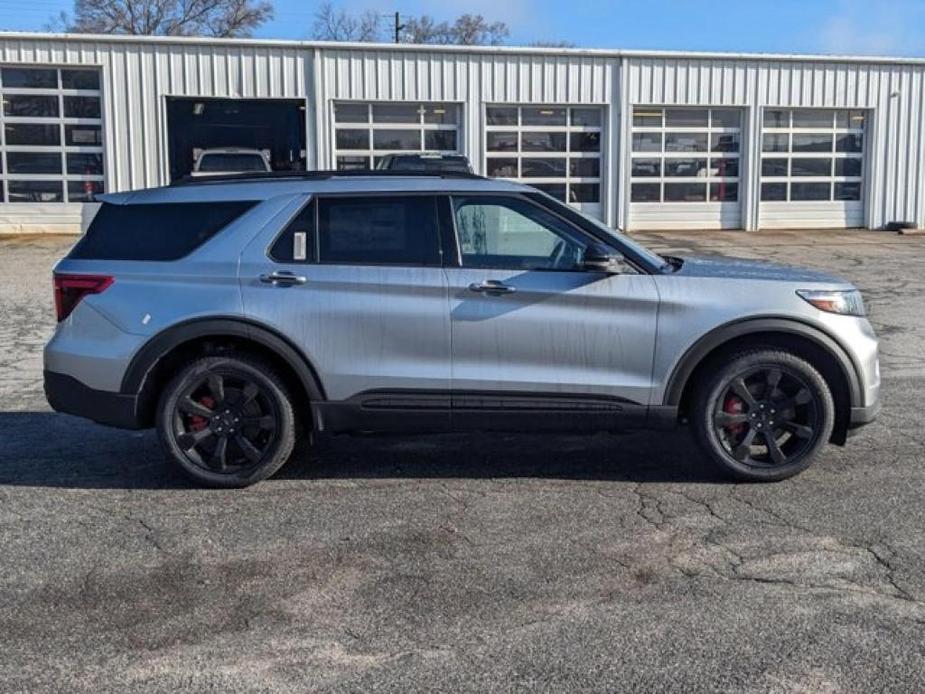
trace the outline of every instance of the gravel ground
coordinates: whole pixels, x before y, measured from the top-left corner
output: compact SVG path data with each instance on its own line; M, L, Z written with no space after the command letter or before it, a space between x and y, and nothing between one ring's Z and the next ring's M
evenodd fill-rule
M883 344L885 412L843 449L830 446L812 468L796 479L773 485L728 484L694 450L687 432L585 437L477 436L335 439L318 452L302 452L275 478L243 492L194 489L164 465L152 433L121 432L49 411L41 392L41 347L54 327L49 270L71 241L51 238L0 241L0 692L261 691L445 691L528 690L853 692L925 690L925 460L919 398L925 387L925 238L872 233L724 233L645 235L659 249L765 258L831 269L860 284Z

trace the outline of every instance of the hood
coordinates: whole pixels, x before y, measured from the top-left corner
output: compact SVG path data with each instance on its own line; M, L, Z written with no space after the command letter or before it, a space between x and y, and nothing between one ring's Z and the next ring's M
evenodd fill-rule
M689 277L707 277L721 279L743 279L792 282L823 283L829 285L852 285L848 281L825 272L761 261L724 257L690 257L684 256L682 265L675 275Z

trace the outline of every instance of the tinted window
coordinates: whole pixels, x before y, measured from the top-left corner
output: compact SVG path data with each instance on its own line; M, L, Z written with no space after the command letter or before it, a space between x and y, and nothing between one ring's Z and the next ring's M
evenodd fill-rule
M36 88L55 89L58 87L57 72L54 68L2 68L2 82L4 87L9 88Z
M292 263L313 262L315 252L315 205L311 201L298 214L278 237L271 247L269 255L274 261L282 263Z
M320 262L342 264L438 265L440 261L439 239L435 198L430 196L412 196L402 197L331 198L319 201L319 238Z
M63 69L61 73L62 88L68 89L99 90L100 86L99 79L99 71L95 70L67 69Z
M84 237L74 248L69 257L82 259L145 260L174 260L187 255L257 203L253 201L230 201L226 202L115 205L107 203L102 205Z
M266 172L267 169L264 158L256 154L238 154L228 153L226 154L211 154L203 156L200 161L198 170L202 172Z

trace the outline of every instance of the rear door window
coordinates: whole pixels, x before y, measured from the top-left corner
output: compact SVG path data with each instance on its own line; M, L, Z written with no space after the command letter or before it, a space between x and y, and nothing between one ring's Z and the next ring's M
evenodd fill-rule
M421 266L440 265L440 243L436 200L436 196L364 196L320 199L318 203L318 258L320 263L370 265L380 264Z
M74 259L93 259L159 261L176 260L189 254L258 203L255 201L223 201L217 202L138 204L119 205L104 203L90 225L86 234L75 246L68 256Z

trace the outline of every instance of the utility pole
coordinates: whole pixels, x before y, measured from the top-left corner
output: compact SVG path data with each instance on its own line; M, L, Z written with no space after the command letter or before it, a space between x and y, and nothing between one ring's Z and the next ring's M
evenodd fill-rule
M396 44L401 43L401 31L406 27L400 23L400 13L396 11L394 14L394 41Z

